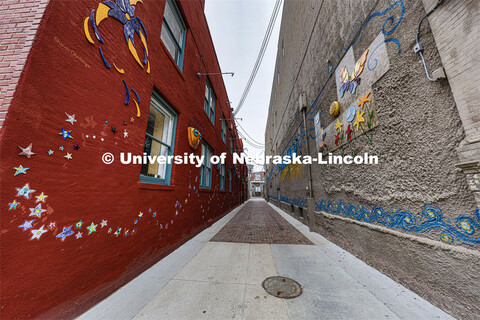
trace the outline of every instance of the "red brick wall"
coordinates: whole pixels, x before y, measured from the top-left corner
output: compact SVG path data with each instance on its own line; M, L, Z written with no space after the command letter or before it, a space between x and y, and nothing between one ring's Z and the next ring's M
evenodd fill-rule
M197 77L197 72L220 72L219 66L204 14L202 1L180 1L180 9L188 27L183 71L179 70L160 39L165 0L145 0L136 4L135 17L140 17L148 34L150 75L137 64L127 47L121 23L111 18L102 21L98 28L104 41L102 49L112 68L107 69L100 57L97 40L89 26L95 45L90 44L84 34L84 19L99 5L99 0L66 1L50 1L22 74L0 135L0 203L1 211L0 272L2 279L0 286L2 319L18 319L37 318L54 319L73 318L104 298L241 203L241 191L246 195L246 184L240 183L247 173L245 167L237 166L244 175L239 179L233 177L233 192L218 191L219 171L213 166L212 190L199 189L200 169L190 165L174 165L170 186L139 183L140 165L122 165L118 159L121 151L142 155L152 90L157 91L178 114L174 154L194 151L188 146L187 129L192 121L202 125L202 136L217 154L228 152L227 169L233 167L229 143L225 145L221 139L221 123L222 111L228 119L232 117L227 104L228 98L221 75L209 78L217 97L215 124L211 123L204 111L205 76ZM140 95L141 116L137 119L135 104L125 105L125 89L123 80ZM84 235L78 239L72 235L62 240L56 236L69 226ZM18 146L25 147L31 143L36 154L29 159L21 155ZM28 198L18 195L18 190L27 184L36 191ZM101 157L106 152L114 153L116 161L109 165L102 164ZM46 211L38 218L29 214L39 203ZM32 231L43 227L48 231L38 239L32 239ZM62 128L72 131L73 139L64 140L60 134ZM18 165L30 168L26 173L13 176ZM67 122L65 113L75 114L77 122L73 125ZM19 225L33 219L33 227L24 231ZM97 224L97 230L89 235L86 229L92 223ZM106 230L122 228L122 232L118 237ZM43 202L35 201L42 192L49 197ZM135 43L141 56L140 39L135 34ZM126 71L123 75L114 70L113 63ZM20 203L16 209L8 210L14 199ZM104 219L108 221L107 227L101 229L100 222ZM85 224L79 229L74 228L80 219ZM72 161L64 158L67 152L73 155ZM128 138L122 137L124 128L129 132ZM235 140L238 149L243 149L240 140ZM56 151L51 157L46 153L49 149ZM116 125L116 135L109 129ZM130 117L136 118L134 123L129 123ZM200 155L200 148L193 153Z
M30 0L7 0L0 3L0 7L2 19L0 21L0 123L0 127L2 127L7 112L14 94L21 73L23 69L32 45L42 17L49 0L28 1Z

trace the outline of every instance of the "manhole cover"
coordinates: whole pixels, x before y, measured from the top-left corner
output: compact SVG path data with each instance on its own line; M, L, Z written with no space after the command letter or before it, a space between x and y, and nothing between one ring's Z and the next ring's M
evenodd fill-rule
M262 287L270 294L276 297L280 298L289 299L297 297L302 294L302 290L301 285L297 282L291 279L285 277L277 276L272 276L274 277L269 277L265 279L262 283Z

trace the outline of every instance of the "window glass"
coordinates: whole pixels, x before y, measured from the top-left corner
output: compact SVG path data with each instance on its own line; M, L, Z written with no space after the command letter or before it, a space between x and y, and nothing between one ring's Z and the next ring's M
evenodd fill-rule
M184 40L186 32L186 28L178 9L176 5L173 0L167 0L164 13L163 22L161 33L161 39L165 45L170 54L177 64L181 70L183 66L184 46Z

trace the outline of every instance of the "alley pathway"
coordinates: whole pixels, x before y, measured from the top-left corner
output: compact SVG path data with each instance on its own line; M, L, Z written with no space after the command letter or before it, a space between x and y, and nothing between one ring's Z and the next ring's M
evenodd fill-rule
M170 320L193 319L368 319L452 319L452 317L319 235L308 231L307 227L284 212L262 200L251 200L230 213L96 306L81 316L80 320L99 319L166 319ZM294 279L302 285L303 294L293 299L282 299L269 295L261 286L262 280L276 274Z

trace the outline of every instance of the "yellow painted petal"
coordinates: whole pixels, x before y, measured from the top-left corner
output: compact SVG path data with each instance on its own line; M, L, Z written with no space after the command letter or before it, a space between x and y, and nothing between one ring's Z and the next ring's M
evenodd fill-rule
M135 116L140 117L140 109L138 104L136 100L134 98L133 100L136 106L137 110L137 115Z
M113 65L117 72L121 73L119 74L124 74L125 73L124 69L119 69L115 64L114 62Z
M89 17L86 17L84 21L84 32L87 39L89 43L94 44L94 42L91 36L90 35L88 27L89 19Z
M138 2L143 3L143 1L141 0L129 0L130 5L134 5L134 7L137 3Z
M149 75L150 71L150 64L148 60L147 63L147 69L146 71Z
M143 68L143 65L140 60L138 56L137 52L130 39L128 39L128 46L131 53L139 65Z
M108 18L108 13L110 10L110 8L104 4L100 2L96 11L96 15L95 20L96 25L98 26L101 21L107 18Z

